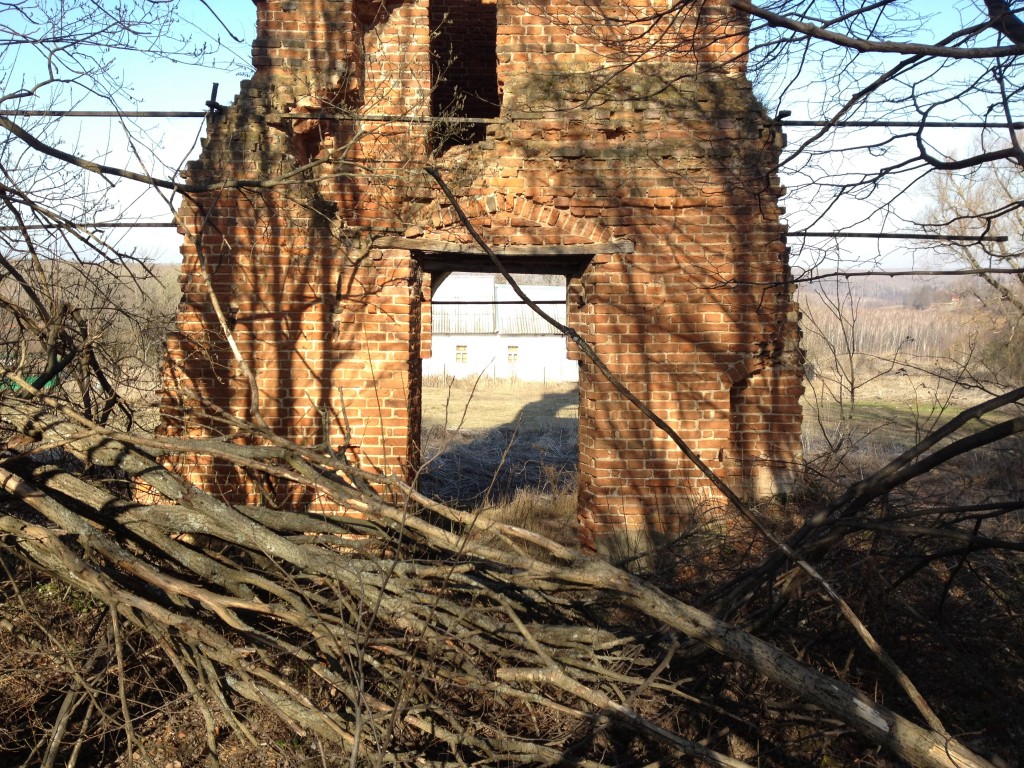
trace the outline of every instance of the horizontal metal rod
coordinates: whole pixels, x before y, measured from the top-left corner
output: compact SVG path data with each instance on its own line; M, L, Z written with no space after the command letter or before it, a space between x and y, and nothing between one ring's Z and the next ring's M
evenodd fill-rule
M43 230L99 229L128 228L168 228L178 226L173 222L70 222L66 223L38 224L28 224L23 227L15 225L0 225L0 231Z
M1024 122L947 121L924 120L920 121L872 120L842 120L835 122L824 120L797 120L783 119L778 121L783 127L826 127L849 128L882 127L905 128L917 128L921 127L938 128L994 128L1020 130L1024 129Z
M518 300L499 300L495 301L432 301L431 304L438 306L478 305L485 305L489 306L498 305L519 305L526 306L525 302ZM532 300L532 303L540 305L564 305L566 300Z
M881 233L822 231L790 231L787 237L828 238L911 239L916 240L968 242L985 242L1004 243L1009 241L1008 236L984 236L896 233ZM173 222L80 222L76 223L29 224L22 227L14 225L0 225L0 231L79 229L150 228L170 228L179 226Z
M1010 239L1006 235L994 236L947 235L935 234L843 232L835 231L790 231L787 237L828 238L912 239L917 240L967 242L985 242L1004 243ZM175 222L72 222L70 223L28 224L23 227L12 225L1 225L0 231L84 229L147 228L167 228L178 227Z
M91 117L114 118L201 118L210 115L209 111L143 111L131 112L111 110L45 110L15 109L13 110L0 110L0 116L9 117Z
M812 270L803 274L796 278L791 282L810 282L835 277L843 278L866 277L938 276L943 277L970 276L979 276L989 274L1019 275L1024 273L1024 268L1008 268L991 267L993 268L936 270L918 269L896 270L856 270L846 271L842 270L822 273L817 273Z
M904 239L919 240L978 242L989 242L1004 243L1010 239L1006 235L994 236L948 235L925 233L883 233L828 231L791 231L787 233L789 237L834 238Z
M495 124L510 121L547 119L546 115L530 115L520 114L503 117L481 118L450 116L432 116L359 114L322 110L317 112L268 113L265 117L273 119L301 120L308 119L355 120L370 122ZM919 121L871 120L842 120L835 122L824 120L801 120L783 119L776 122L785 127L824 127L847 128L883 127L900 128L966 128L975 129L986 128L1024 130L1024 122L945 121L925 120ZM204 118L210 115L210 111L192 111L156 110L131 112L111 110L54 110L9 109L0 111L0 117L78 117L101 118Z
M326 119L338 121L383 122L396 123L495 124L508 121L510 118L481 118L452 116L382 115L335 112L322 110L313 112L265 113L262 118L273 120L295 120ZM38 117L113 118L204 118L210 115L211 111L152 111L122 112L110 110L44 110L17 109L13 110L0 110L0 117ZM527 120L546 119L541 115L535 116L516 116L511 120Z

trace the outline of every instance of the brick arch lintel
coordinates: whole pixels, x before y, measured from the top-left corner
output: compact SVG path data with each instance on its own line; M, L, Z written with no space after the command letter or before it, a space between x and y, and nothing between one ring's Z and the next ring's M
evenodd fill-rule
M485 194L470 196L458 201L470 222L500 214L504 214L544 227L548 234L554 230L567 237L580 238L593 243L609 243L615 241L615 234L611 228L601 225L596 219L576 216L566 209L535 202L531 195L493 192ZM435 236L459 226L460 222L454 208L446 201L434 201L423 212L423 220L428 222L427 230Z
M768 365L763 355L753 354L755 355L746 355L728 365L722 373L722 381L725 386L731 388L737 386L762 373Z

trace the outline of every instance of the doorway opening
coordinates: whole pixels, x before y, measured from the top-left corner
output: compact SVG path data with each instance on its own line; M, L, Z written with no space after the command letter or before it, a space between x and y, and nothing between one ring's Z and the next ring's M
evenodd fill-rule
M515 517L536 515L544 527L556 524L574 527L567 540L575 541L576 479L578 462L579 364L568 358L565 338L518 298L504 277L488 272L429 272L429 311L425 313L424 338L429 339L429 355L422 360L421 470L418 487L429 496L465 508L515 509ZM567 322L567 280L563 274L517 274L512 277L531 299L561 323Z

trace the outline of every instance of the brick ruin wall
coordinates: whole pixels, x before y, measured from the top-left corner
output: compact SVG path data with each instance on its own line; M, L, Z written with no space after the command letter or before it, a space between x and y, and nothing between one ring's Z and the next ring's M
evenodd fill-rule
M231 107L211 116L202 156L187 170L187 181L211 188L190 197L180 209L184 258L178 329L169 342L165 424L178 435L244 437L244 424L259 421L281 436L312 446L329 446L380 472L413 474L418 458L421 357L430 356L430 285L449 269L490 270L423 167L434 164L448 181L480 233L517 270L567 275L569 321L629 388L673 426L711 468L748 497L777 492L792 484L799 449L801 377L797 314L789 283L776 165L781 139L745 79L747 24L722 2L687 3L678 14L652 22L646 0L595 4L514 0L259 0L254 73ZM569 344L580 366L579 498L583 544L607 552L672 535L687 522L693 501L715 495L695 468ZM183 467L195 482L229 499L267 502L276 492L233 467L208 459ZM488 118L484 124L432 118Z

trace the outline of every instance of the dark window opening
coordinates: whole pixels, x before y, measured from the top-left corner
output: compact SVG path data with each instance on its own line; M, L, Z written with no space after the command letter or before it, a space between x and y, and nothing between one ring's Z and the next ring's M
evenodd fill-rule
M486 137L486 124L471 121L498 118L500 105L497 71L497 7L494 0L431 0L429 9L431 36L431 116L437 118L450 118L435 123L431 133L432 145L439 151L454 145L477 143Z

